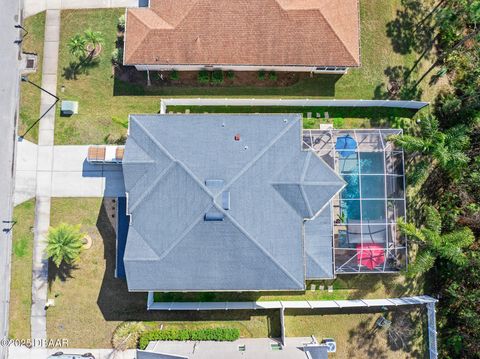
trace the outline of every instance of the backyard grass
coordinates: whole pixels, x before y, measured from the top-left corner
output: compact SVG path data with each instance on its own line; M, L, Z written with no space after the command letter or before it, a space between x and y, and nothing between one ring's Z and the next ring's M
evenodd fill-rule
M362 68L352 69L345 76L316 75L311 78L306 78L291 86L285 87L247 87L233 86L229 87L207 86L188 87L180 86L154 86L150 87L128 84L115 78L110 58L117 39L117 17L124 13L124 9L90 10L74 10L62 11L58 79L58 93L61 98L79 101L79 114L71 117L60 117L58 111L55 132L55 144L76 144L99 143L121 141L127 130L112 119L123 121L132 113L158 113L160 97L182 97L215 96L248 97L339 98L366 99L383 98L387 79L386 70L398 66L412 67L419 55L415 53L404 55L394 52L386 32L387 23L396 18L396 11L401 8L401 0L384 1L380 0L361 1L361 44ZM79 73L76 79L67 79L71 75L72 63L78 60L68 52L67 43L72 36L89 28L102 32L105 42L98 60L86 69L86 73ZM370 127L370 117L357 119L355 114L345 114L345 116L331 116L345 118L344 123L362 127ZM433 97L428 93L434 91L434 87L428 87L428 76L422 84L426 100ZM420 72L429 62L425 59L417 68ZM373 115L372 120L378 119L379 115ZM412 79L419 75L414 71Z
M16 339L28 339L31 337L30 324L32 277L33 235L35 203L33 199L15 207L13 216L16 223L13 228L11 280L10 297L9 322L9 337Z
M326 338L334 338L337 345L337 352L328 356L334 358L379 358L383 359L398 358L427 358L426 337L424 333L426 318L424 308L410 308L393 310L387 313L360 313L353 311L348 314L321 314L316 312L301 310L290 310L286 312L285 323L287 337L309 336L313 335L319 340ZM375 324L377 319L382 315L392 322L390 329L390 336L386 329L378 329Z
M23 26L29 31L22 44L22 48L23 52L27 52L36 53L38 56L36 72L28 75L29 80L41 86L42 76L43 50L44 40L45 18L45 12L42 12L26 19ZM39 89L23 81L20 90L20 120L18 128L19 135L23 135L28 128L37 121L40 116L40 97L41 93ZM38 125L35 126L26 134L25 139L36 143L38 140Z

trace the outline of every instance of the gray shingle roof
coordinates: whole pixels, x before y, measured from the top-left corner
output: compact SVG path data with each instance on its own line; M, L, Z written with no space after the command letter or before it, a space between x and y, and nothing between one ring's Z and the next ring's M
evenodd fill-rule
M124 259L129 290L187 291L206 290L300 290L304 288L305 274L305 250L303 240L303 219L312 217L329 203L331 199L345 184L325 163L312 153L301 151L301 116L292 114L276 115L132 115L123 164L129 211L132 215ZM233 140L238 133L240 141Z

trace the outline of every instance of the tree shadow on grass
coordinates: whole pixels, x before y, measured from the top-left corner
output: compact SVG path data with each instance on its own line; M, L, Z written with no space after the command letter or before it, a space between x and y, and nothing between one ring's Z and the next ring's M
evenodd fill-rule
M411 76L413 69L403 66L390 66L385 69L384 74L387 76L388 80L387 84L382 83L375 88L374 93L374 98L377 99L406 100L420 100L423 93L423 90L417 85L419 85Z
M386 34L391 40L392 47L394 51L403 55L412 53L414 51L419 53L424 51L430 47L429 45L432 41L434 32L432 31L433 13L436 11L437 7L426 6L424 1L416 0L402 0L403 9L397 11L396 18L387 24Z
M73 273L79 267L75 264L68 264L64 262L58 267L50 260L48 262L48 281L49 289L51 289L54 282L58 280L64 282L69 279L74 278Z
M88 75L90 70L99 66L99 59L96 58L92 59L85 58L87 59L81 59L78 61L71 61L68 66L64 67L62 76L68 80L77 80L79 75L83 74L84 75Z

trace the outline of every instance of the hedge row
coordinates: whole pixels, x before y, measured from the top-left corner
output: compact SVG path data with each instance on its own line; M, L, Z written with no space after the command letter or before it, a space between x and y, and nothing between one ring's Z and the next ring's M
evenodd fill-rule
M189 340L196 341L234 341L238 339L240 335L239 330L235 328L209 328L205 329L200 329L196 330L182 329L152 330L144 332L140 335L139 344L140 349L145 349L150 341L172 341L176 340L181 341L185 341Z

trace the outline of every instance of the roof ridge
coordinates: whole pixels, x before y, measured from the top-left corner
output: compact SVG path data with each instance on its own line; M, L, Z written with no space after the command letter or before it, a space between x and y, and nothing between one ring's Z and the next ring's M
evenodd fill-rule
M136 41L136 45L132 51L130 52L135 53L138 48L142 45L147 37L152 31L152 29L148 27L145 23L136 13L131 11L126 11L127 16L133 16L140 23L141 23L144 28L143 35L139 41ZM127 42L125 40L124 45L124 51L126 54L126 46ZM125 34L127 30L125 26ZM135 9L131 9L129 10L133 10Z
M148 131L141 125L139 121L134 118L135 122L142 128L143 132L147 134L149 138L153 141L155 145L157 145L159 149L163 151L171 160L175 162L184 169L187 173L202 189L206 194L210 196L213 200L214 198L213 194L208 190L204 184L183 162L177 160L159 141Z
M299 189L300 187L300 192L306 205L308 212L311 218L314 215L313 210L308 199L308 197L305 192L303 188L303 184L310 162L311 156L311 152L309 152L305 157L302 172L300 178Z
M261 250L282 272L295 283L304 288L304 284L301 283L286 270L283 265L276 260L270 253L251 236L233 217L222 208L216 206L216 208L220 210L228 218L229 218L233 225L240 231L244 234L246 238L247 238Z
M129 211L131 214L134 210L143 200L153 189L168 172L170 172L177 162L173 161L155 178L155 179L151 184L142 194L137 200L137 201L130 206L129 207ZM146 174L146 173L141 177L143 178ZM155 167L154 168L150 171L154 171Z
M300 117L297 117L287 126L275 137L249 162L240 170L238 174L231 179L224 187L224 189L227 189L233 185L237 180L265 154L271 147L291 129L293 125L300 121Z

